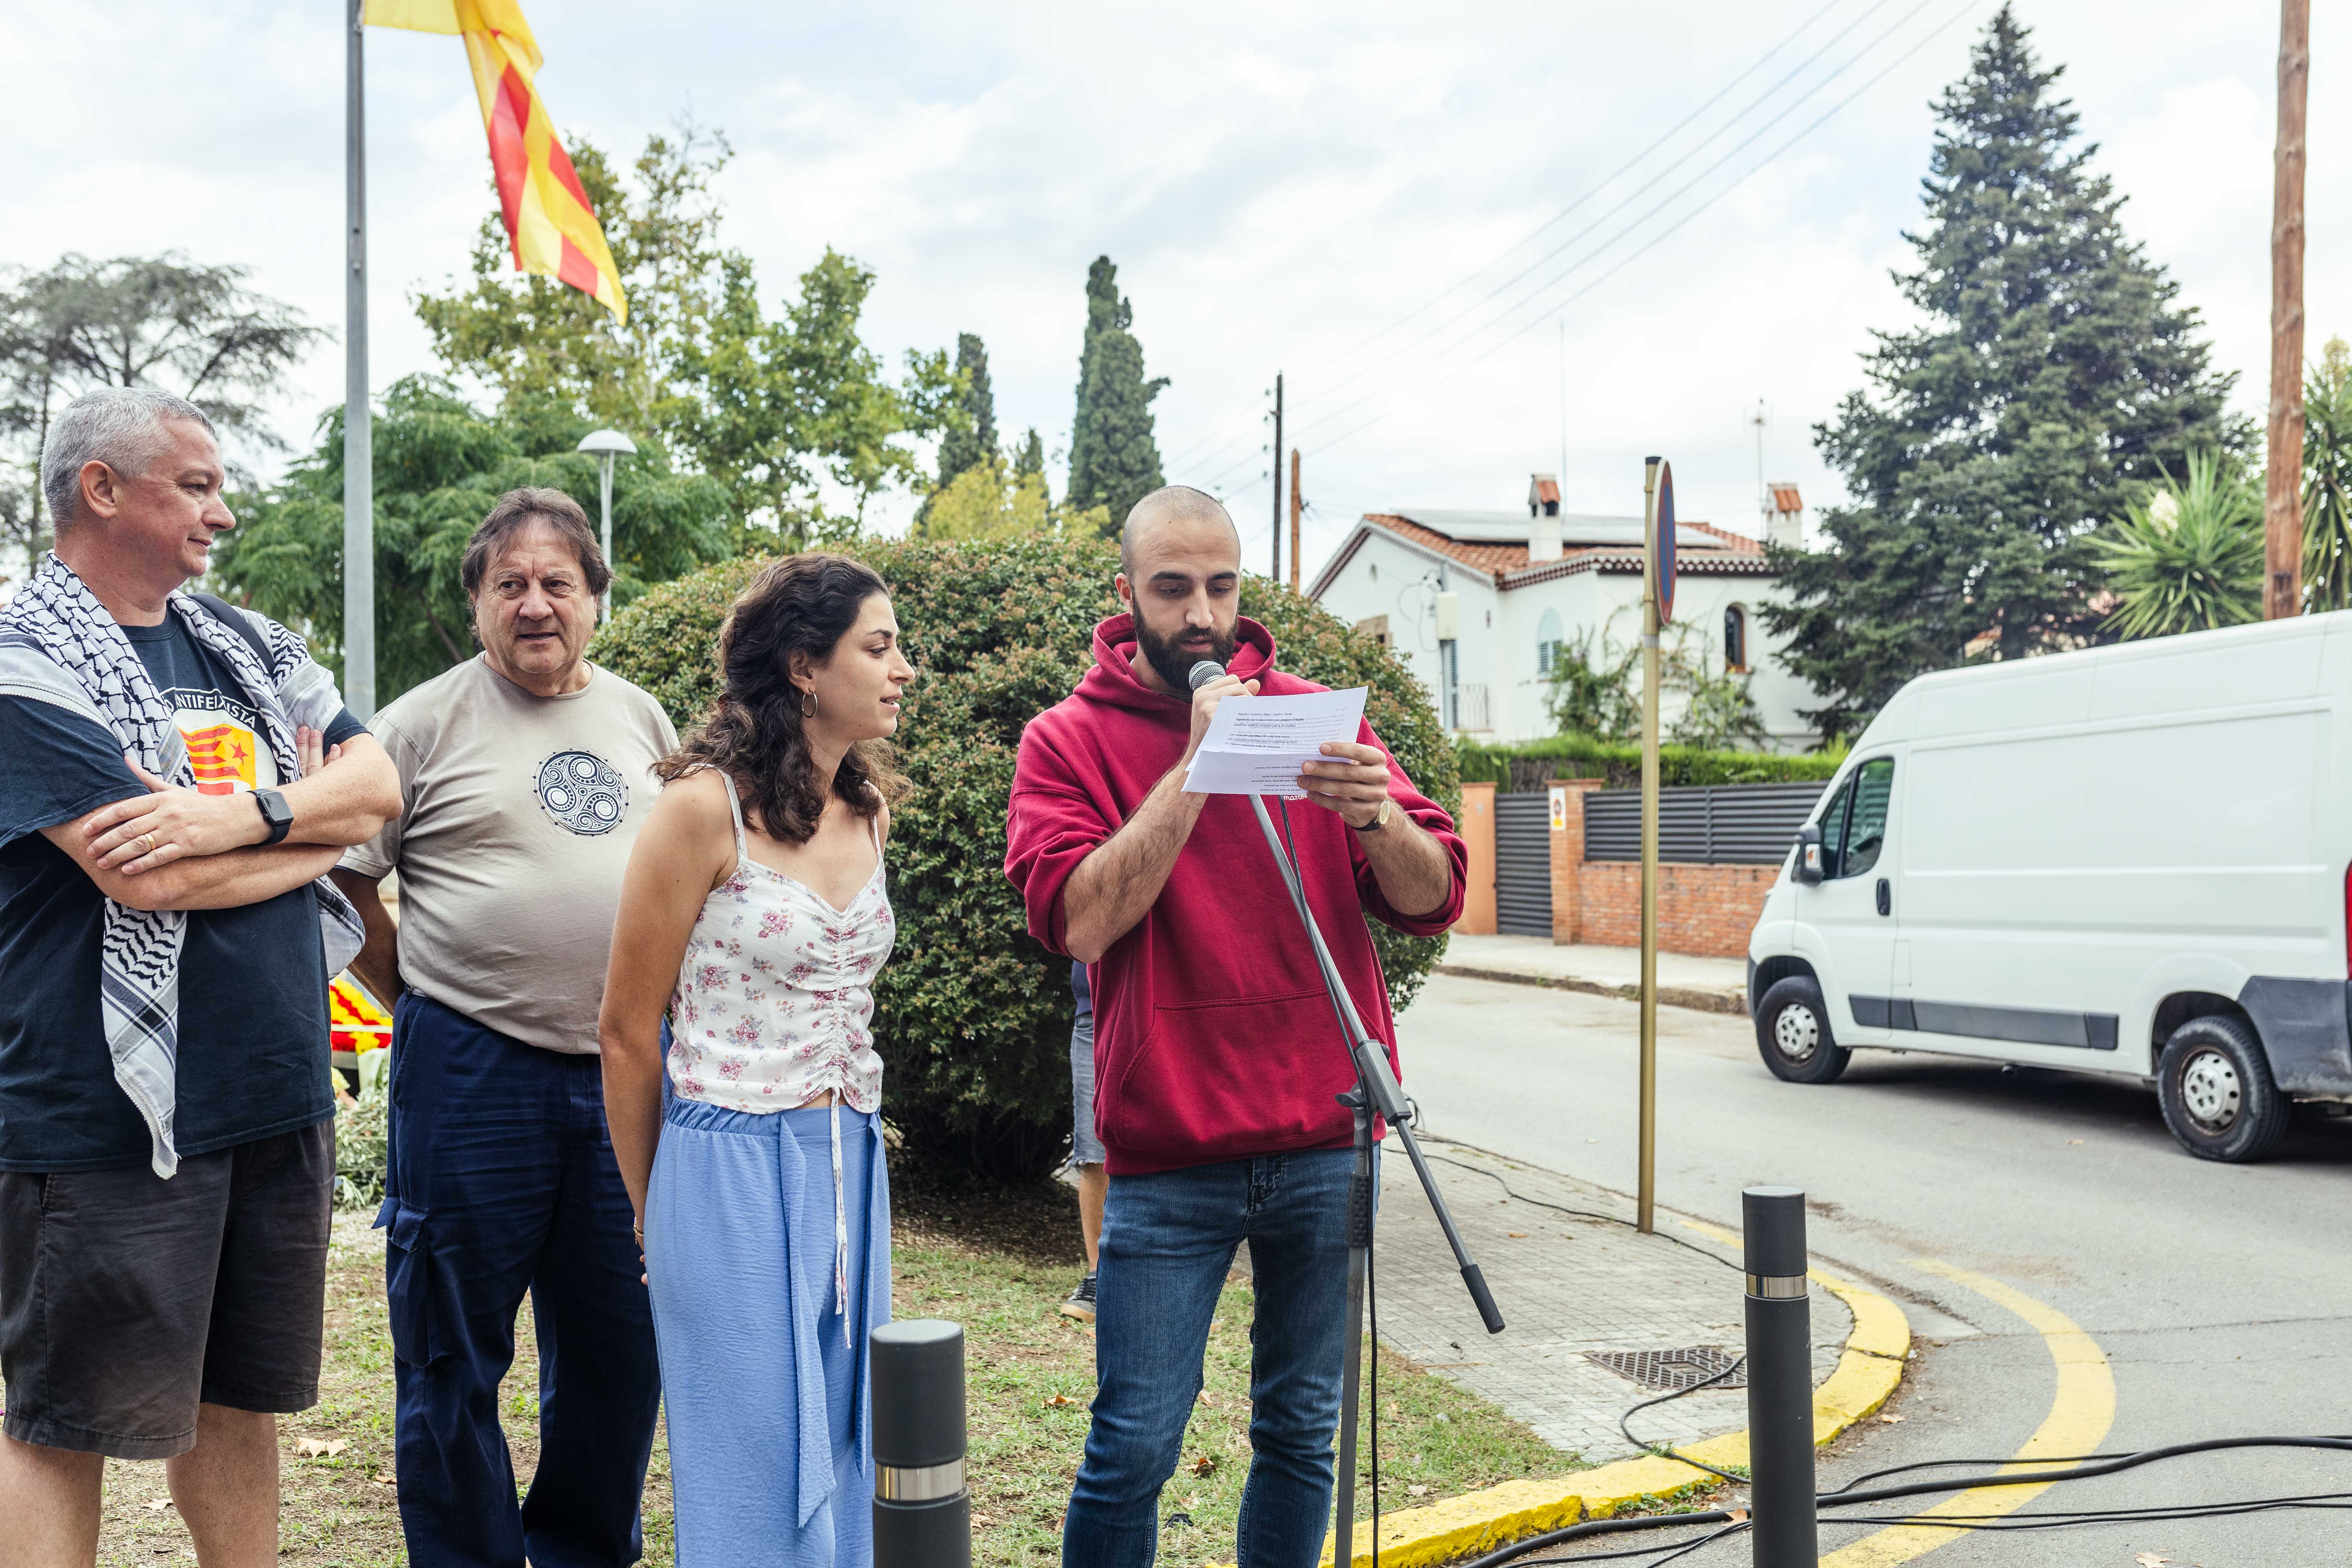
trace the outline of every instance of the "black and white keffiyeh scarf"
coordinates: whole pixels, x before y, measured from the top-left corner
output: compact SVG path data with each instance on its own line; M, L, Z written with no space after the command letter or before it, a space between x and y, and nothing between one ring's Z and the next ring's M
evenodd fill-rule
M48 702L100 723L149 772L176 785L194 785L194 773L174 719L130 640L75 573L52 553L0 613L0 693ZM179 970L187 918L183 911L145 911L107 900L101 938L101 1012L115 1079L139 1110L152 1135L152 1167L159 1177L171 1178L179 1162L173 1141ZM271 654L266 668L247 639L182 593L173 594L168 607L195 639L228 667L260 721L281 781L299 778L296 726L325 730L342 708L331 674L311 659L302 640L272 620L237 610ZM339 972L358 952L363 938L356 912L331 881L315 881L328 973Z

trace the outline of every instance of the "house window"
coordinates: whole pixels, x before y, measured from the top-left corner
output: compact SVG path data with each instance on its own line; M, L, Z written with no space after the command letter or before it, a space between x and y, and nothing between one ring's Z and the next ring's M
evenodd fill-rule
M1554 673L1559 658L1564 634L1561 621L1557 610L1547 609L1540 617L1537 634L1538 675L1539 679L1549 679Z
M1744 674L1748 668L1746 643L1746 616L1742 606L1735 605L1727 607L1724 614L1724 654L1727 671Z

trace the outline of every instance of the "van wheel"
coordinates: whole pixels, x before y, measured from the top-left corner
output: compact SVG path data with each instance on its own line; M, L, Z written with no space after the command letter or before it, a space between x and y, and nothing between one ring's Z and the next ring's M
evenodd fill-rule
M2273 1152L2290 1126L2291 1102L2275 1089L2263 1047L2248 1025L2224 1015L2190 1019L2173 1032L2160 1055L2158 1078L2159 1100L2167 1126L2184 1149L2201 1158L2238 1163L2263 1159Z
M1775 983L1763 994L1755 1021L1759 1051L1766 1066L1775 1076L1787 1081L1817 1084L1832 1083L1842 1075L1850 1061L1851 1051L1835 1044L1830 1026L1828 1012L1817 984L1809 976L1790 975Z

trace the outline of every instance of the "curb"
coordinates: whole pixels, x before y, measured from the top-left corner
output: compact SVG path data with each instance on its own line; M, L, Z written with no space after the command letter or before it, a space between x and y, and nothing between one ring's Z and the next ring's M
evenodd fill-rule
M1387 1568L1429 1568L1588 1519L1608 1518L1633 1505L1662 1500L1720 1482L1717 1477L1678 1460L1654 1456L1619 1461L1551 1479L1512 1481L1438 1503L1381 1516L1379 1558ZM1813 1268L1808 1276L1847 1304L1854 1321L1837 1367L1814 1392L1814 1443L1825 1445L1879 1408L1899 1385L1910 1349L1910 1328L1899 1307L1879 1293ZM1692 1457L1722 1468L1746 1467L1749 1457L1746 1429L1683 1447ZM1373 1542L1370 1521L1357 1525L1349 1565L1371 1563ZM1737 1237L1714 1226L1686 1220L1679 1223L1720 1241L1737 1243ZM1321 1563L1331 1563L1328 1537Z
M1519 972L1441 962L1435 972L1445 975L1578 992L1633 1001L1641 999L1638 984L1617 985L1567 976L1543 976ZM1660 1004L1714 1013L1748 1016L1746 996L1738 992L1680 986L1660 986L1657 993Z

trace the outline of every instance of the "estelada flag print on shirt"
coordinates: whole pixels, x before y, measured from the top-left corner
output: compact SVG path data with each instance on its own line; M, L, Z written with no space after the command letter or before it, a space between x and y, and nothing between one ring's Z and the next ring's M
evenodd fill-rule
M244 702L217 691L183 689L162 691L163 700L173 710L173 721L185 743L198 792L209 795L228 795L239 791L278 786L274 756L257 734L258 716Z

